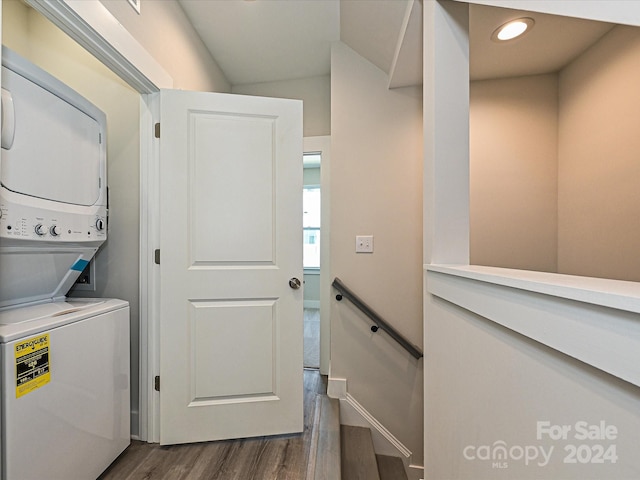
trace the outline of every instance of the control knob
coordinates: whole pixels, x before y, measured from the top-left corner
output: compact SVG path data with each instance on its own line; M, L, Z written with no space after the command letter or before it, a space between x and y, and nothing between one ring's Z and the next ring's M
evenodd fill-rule
M97 218L95 224L97 230L100 231L104 230L104 222L102 218Z
M44 236L46 233L46 228L41 224L37 224L34 229L36 234L39 236Z
M49 231L51 235L55 237L60 235L61 231L60 227L56 225L54 225L50 227Z

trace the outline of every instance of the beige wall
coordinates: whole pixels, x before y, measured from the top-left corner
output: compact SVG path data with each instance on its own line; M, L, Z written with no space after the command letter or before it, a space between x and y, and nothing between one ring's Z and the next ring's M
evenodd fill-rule
M141 15L137 13L126 0L100 0L103 4L169 74L174 79L174 89L219 92L230 92L230 85L222 72L187 19L186 15L176 0L149 0L141 2Z
M470 89L470 260L472 264L555 272L557 268L557 178L558 87L557 74L471 82Z
M560 74L559 215L559 272L580 275L640 281L640 256L637 249L640 244L640 61L640 28L617 26Z
M320 76L300 79L244 85L232 86L232 93L236 94L255 95L282 98L289 98L303 100L304 137L330 135L331 131L331 76Z
M472 82L470 100L470 251L472 264L535 270L625 280L640 281L640 258L636 254L640 238L640 163L638 157L640 138L635 130L640 121L640 98L636 90L640 79L640 30L636 27L618 26L558 74Z
M137 412L138 402L139 261L139 95L102 64L41 15L18 0L3 0L2 5L2 42L7 46L69 85L101 109L107 116L108 183L110 192L110 201L108 238L95 257L96 291L74 291L73 296L110 297L119 298L129 301L131 318L131 369L132 409ZM132 427L132 432L137 434L138 426L136 422Z
M419 89L387 90L387 75L341 42L332 48L331 104L332 144L331 157L331 277L337 276L414 344L422 345L422 101ZM347 378L347 391L414 453L414 464L422 463L422 360L415 360L384 333L372 334L368 320L347 302L331 301L331 378ZM374 254L355 254L355 235L374 234Z

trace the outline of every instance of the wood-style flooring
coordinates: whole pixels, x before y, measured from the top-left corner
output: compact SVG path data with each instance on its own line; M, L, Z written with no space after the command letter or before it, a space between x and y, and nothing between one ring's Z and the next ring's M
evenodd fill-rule
M304 366L308 368L319 368L320 364L320 310L316 309L304 308Z
M183 445L163 446L134 441L97 480L270 480L301 480L305 478L308 463L317 394L326 392L326 377L320 375L318 370L305 369L304 374L304 432L300 434L202 443Z

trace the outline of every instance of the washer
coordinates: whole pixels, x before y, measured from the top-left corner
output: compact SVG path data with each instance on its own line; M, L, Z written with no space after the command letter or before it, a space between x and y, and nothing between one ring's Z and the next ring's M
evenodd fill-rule
M2 478L9 480L51 480L96 479L130 443L129 355L129 307L126 301L111 299L78 299L18 308L0 312L0 351L2 378L1 424Z

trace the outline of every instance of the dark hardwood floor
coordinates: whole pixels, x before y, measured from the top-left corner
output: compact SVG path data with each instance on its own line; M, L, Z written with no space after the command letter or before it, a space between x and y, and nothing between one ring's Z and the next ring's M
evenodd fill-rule
M318 370L304 369L304 432L300 434L202 443L183 445L163 446L134 441L97 480L255 480L304 480L307 468L317 393L326 393L326 377L320 375Z

